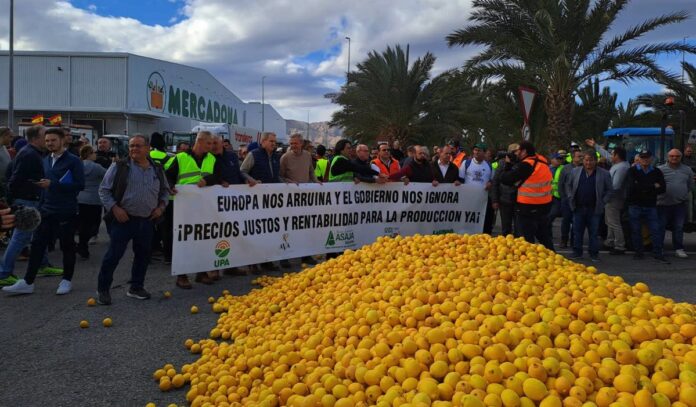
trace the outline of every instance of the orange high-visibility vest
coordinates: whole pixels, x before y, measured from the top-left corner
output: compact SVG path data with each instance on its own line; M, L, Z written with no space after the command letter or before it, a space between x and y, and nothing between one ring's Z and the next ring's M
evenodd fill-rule
M519 187L517 193L517 202L524 204L542 205L552 202L552 184L553 178L547 160L541 155L526 157L523 161L532 166L534 170L531 176L524 181Z
M398 161L392 159L389 168L387 168L385 164L378 158L372 161L372 163L376 165L379 169L381 174L390 175L399 171L400 171L400 166L398 162Z
M452 159L452 163L456 165L459 169L460 168L465 159L466 155L467 154L463 151L461 151Z

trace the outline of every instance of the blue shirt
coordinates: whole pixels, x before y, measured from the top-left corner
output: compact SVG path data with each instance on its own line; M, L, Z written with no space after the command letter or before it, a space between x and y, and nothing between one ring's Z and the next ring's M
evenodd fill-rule
M594 208L596 204L596 170L591 173L588 177L587 172L584 168L581 172L576 193L575 200L577 207Z
M161 204L164 208L168 202L168 191L166 188L160 189L160 182L156 172L155 168L151 163L146 169L129 161L128 182L123 197L119 206L132 216L143 217L149 217L154 209ZM111 208L117 203L114 198L113 194L114 190L114 181L118 167L117 163L112 163L105 175L99 188L99 195L102 202L107 211L111 211Z

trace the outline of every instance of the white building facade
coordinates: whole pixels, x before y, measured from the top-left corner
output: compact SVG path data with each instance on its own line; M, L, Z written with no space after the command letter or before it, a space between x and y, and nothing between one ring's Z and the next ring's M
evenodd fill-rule
M49 117L60 113L64 124L88 125L93 127L96 134L149 134L155 131L189 132L199 123L224 123L234 126L275 132L282 140L286 137L286 122L273 107L265 104L263 126L259 113L261 104L244 102L204 69L125 53L35 52L14 52L14 123L25 122L38 115ZM0 125L7 124L9 63L8 52L0 53Z

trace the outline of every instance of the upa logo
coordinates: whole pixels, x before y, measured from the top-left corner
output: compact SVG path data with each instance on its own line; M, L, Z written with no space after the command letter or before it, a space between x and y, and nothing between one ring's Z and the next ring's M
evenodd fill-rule
M355 246L354 235L353 230L346 230L342 231L329 231L325 244L325 248L346 248Z
M229 260L226 258L229 254L231 248L230 243L226 240L222 240L216 244L214 252L218 259L214 263L215 267L218 268L224 266L229 266Z
M147 83L147 94L146 96L149 110L163 113L165 107L166 91L165 82L162 76L159 72L152 72L149 77Z

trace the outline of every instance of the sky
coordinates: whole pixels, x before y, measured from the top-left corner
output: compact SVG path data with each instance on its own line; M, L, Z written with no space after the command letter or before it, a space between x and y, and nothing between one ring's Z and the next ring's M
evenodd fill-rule
M243 1L235 0L15 0L15 49L53 51L102 51L125 52L181 63L206 69L244 101L261 100L261 77L265 76L265 100L270 103L287 119L318 121L328 120L337 107L324 97L325 93L336 92L344 82L348 65L349 41L344 37L350 37L350 65L352 69L372 51L382 52L388 45L409 44L412 60L428 51L437 57L433 75L461 65L478 51L474 48L447 47L445 36L466 24L471 8L471 0L307 0L302 1L274 0ZM667 12L686 10L693 16L689 21L658 30L636 44L660 41L686 41L696 45L696 0L633 0L613 27L616 33L644 19ZM611 84L620 101L648 92L660 92L660 86L647 82L635 82L629 85ZM10 0L0 0L0 50L8 49L8 24L6 18ZM658 63L679 74L681 54L659 58ZM686 56L687 61L696 64L696 56Z

